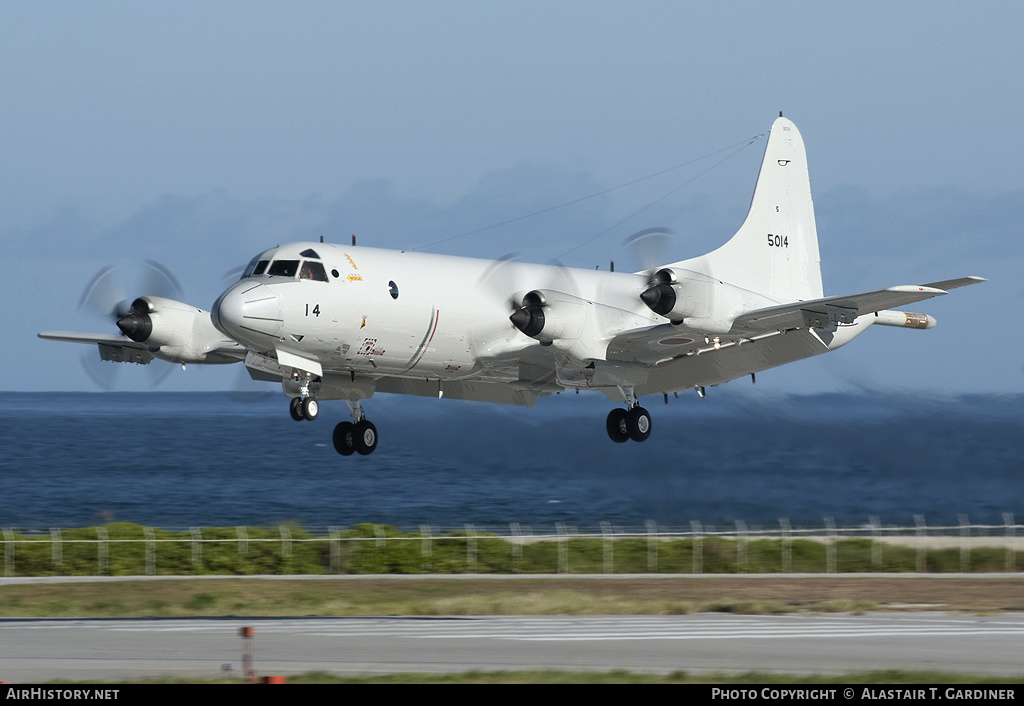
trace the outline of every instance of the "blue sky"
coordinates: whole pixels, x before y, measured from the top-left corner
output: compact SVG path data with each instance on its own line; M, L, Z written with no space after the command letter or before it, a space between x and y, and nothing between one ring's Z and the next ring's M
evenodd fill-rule
M12 342L1 352L6 390L91 390L73 345L38 341L35 332L48 329L111 330L75 311L82 288L102 265L157 259L177 274L189 302L207 309L224 285L223 274L270 245L299 238L325 238L399 248L417 247L577 199L701 157L765 132L780 109L798 124L807 145L827 294L976 274L992 280L916 307L940 319L934 331L872 330L840 352L758 377L768 391L869 390L1024 392L1023 334L1005 315L1021 307L1024 132L1022 83L1024 6L1008 2L795 3L567 2L177 2L6 2L0 8L0 146L0 239L10 267L0 286ZM676 233L670 260L710 251L730 236L745 214L764 144L762 139L709 170L728 151L651 180L545 214L425 248L442 252L497 258L513 250L526 260L545 262L587 241L563 260L568 266L631 265L623 239L643 227L666 226ZM164 389L221 389L234 383L230 370L190 370L169 376ZM117 381L121 390L146 386L143 370L126 370ZM670 191L672 196L627 219Z

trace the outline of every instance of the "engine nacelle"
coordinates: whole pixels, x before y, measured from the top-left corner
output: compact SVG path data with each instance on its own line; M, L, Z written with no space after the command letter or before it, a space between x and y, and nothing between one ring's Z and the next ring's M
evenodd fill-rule
M607 360L608 343L621 332L651 325L649 315L594 302L572 295L550 290L532 290L524 296L520 307L509 317L518 330L559 354L560 365L577 365L586 369L590 362Z
M575 340L579 337L587 321L589 302L574 296L549 290L533 290L524 296L521 306L509 317L514 326L524 334L543 343L550 343L557 340Z
M167 361L179 363L203 363L236 362L236 358L222 356L212 352L236 346L235 342L228 339L213 326L210 313L181 302L154 296L146 296L135 299L127 313L118 319L117 325L124 335L136 342L147 344L156 356Z
M642 292L640 297L651 310L677 324L688 318L702 319L711 315L715 302L717 280L701 273L673 268L663 268L654 273L647 289Z

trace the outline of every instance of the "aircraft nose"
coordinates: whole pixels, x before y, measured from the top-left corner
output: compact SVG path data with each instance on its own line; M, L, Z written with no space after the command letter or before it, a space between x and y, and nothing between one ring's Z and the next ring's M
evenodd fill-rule
M223 293L215 303L211 312L214 325L224 334L244 344L248 343L258 348L265 347L269 340L279 338L283 323L282 308L279 300L270 288L256 282L243 280L237 283Z

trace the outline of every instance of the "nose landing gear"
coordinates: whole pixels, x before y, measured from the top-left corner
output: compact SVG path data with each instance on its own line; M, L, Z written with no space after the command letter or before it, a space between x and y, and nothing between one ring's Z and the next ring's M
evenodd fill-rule
M315 386L319 379L314 379L310 373L306 373L304 378L300 378L299 371L295 371L294 376L300 383L298 397L292 398L289 407L289 413L293 420L298 421L306 420L311 421L315 420L318 415L319 407L317 400L313 396L310 386Z
M313 397L297 398L292 399L289 406L289 412L292 419L296 421L301 421L306 420L311 421L315 420L318 415L319 407L318 403Z

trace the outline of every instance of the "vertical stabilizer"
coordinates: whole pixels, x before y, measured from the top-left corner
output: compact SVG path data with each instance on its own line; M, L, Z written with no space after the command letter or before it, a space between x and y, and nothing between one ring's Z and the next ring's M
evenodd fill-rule
M724 282L765 295L782 303L823 297L818 244L804 143L796 127L790 120L779 117L772 126L747 217L735 235L721 247L705 256L689 262L685 266L703 271Z

